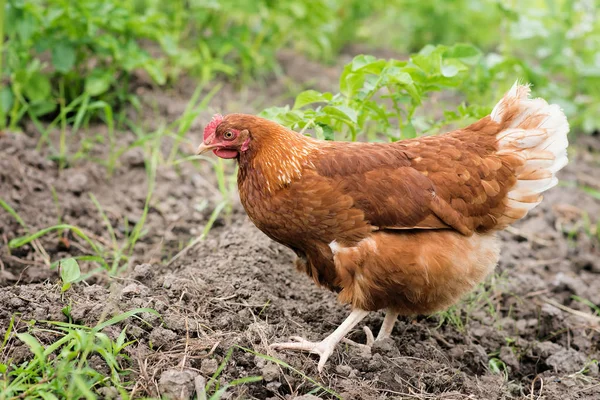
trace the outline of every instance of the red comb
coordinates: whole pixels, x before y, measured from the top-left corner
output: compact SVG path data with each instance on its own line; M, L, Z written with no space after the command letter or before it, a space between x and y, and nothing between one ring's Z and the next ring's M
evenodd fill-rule
M223 116L220 114L215 114L212 119L211 122L207 124L204 130L203 140L204 139L205 140L216 132L217 127L223 120Z

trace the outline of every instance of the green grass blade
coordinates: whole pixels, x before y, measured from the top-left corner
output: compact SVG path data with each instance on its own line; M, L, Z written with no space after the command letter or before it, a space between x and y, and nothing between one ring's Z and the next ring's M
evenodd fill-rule
M0 206L12 216L23 228L28 229L27 226L23 220L13 208L7 203L4 200L0 199Z
M142 313L148 313L156 315L161 315L153 309L147 308L137 308L118 315L108 320L97 325L92 330L98 332L108 326L114 325L135 315Z
M12 239L9 243L9 248L14 249L21 247L45 235L50 232L58 230L70 230L85 241L91 246L95 253L101 254L101 252L97 245L80 229L72 225L66 224L61 224L46 228L45 228L33 234L18 238Z
M22 333L20 334L16 334L17 338L27 345L31 350L34 354L36 358L42 363L46 358L44 354L44 348L35 337L28 333Z
M291 366L283 361L265 354L260 353L248 348L243 347L238 345L233 345L236 347L244 351L264 359L270 361L283 367L294 372L302 377L325 392L341 400L343 399L339 394L331 389L324 386L319 383L305 374L301 371Z

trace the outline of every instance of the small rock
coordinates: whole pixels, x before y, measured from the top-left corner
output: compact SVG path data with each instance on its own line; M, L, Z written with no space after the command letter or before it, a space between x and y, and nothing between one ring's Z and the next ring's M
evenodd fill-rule
M516 322L516 328L518 332L523 332L526 330L527 326L527 322L525 319L521 319Z
M390 357L395 357L400 355L399 351L393 339L391 338L385 338L387 339L379 340L374 342L371 349L373 353L381 353L386 355Z
M561 320L563 315L561 311L561 310L554 306L550 304L546 303L544 303L541 308L542 315L546 315L550 317L557 318L561 318Z
M127 297L138 296L149 293L149 288L144 285L136 283L131 283L123 288L121 292L122 295Z
M261 369L261 374L266 382L270 382L275 380L279 377L280 371L279 367L276 364L272 363L268 363L263 367Z
M89 189L89 181L88 177L85 173L81 172L75 172L68 175L66 179L67 186L70 191L76 194L81 194Z
M143 150L139 147L135 147L127 151L121 156L123 163L130 167L134 168L139 167L145 167L145 158Z
M320 400L320 398L316 396L310 394L306 394L301 396L295 397L291 400Z
M475 337L485 337L488 333L488 329L484 328L475 328L471 330L471 334Z
M341 375L345 376L349 376L352 371L352 369L350 366L346 365L337 365L336 368L336 372Z
M153 274L152 265L147 263L143 263L145 264L139 264L135 266L133 271L131 275L132 279L143 281L152 277Z
M581 353L571 348L569 349L564 349L554 354L547 358L546 364L554 368L555 373L562 373L567 374L576 372L580 370L584 367L586 361L586 357Z
M195 389L195 378L198 374L191 370L185 370L181 371L172 369L171 370L167 370L162 373L159 380L159 388L162 394L171 399L176 400L184 400L191 399Z
M178 335L171 330L158 326L152 330L149 336L149 340L151 344L153 349L161 348L167 351L176 342Z
M261 357L255 356L254 359L254 363L259 369L265 366L266 364L266 360Z
M273 392L277 392L281 386L281 382L277 381L271 381L273 382L268 382L266 386L268 390L272 391Z
M119 398L119 394L118 390L114 387L110 386L111 387L103 387L99 388L96 390L98 394L100 394L103 399L111 400Z
M374 354L370 360L368 364L369 371L373 371L377 370L381 368L383 364L383 360L381 354Z
M10 307L14 308L18 308L26 304L25 303L25 302L19 298L17 297L12 297L11 299L10 297L9 303Z
M205 375L213 375L216 371L217 370L219 365L216 359L204 359L201 363L200 371Z

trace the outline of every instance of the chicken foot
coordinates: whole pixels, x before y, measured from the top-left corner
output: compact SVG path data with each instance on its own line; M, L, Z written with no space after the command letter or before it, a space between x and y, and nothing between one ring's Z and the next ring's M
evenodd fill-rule
M318 367L318 371L321 372L326 362L332 353L336 345L341 341L359 347L371 347L375 341L382 340L389 337L392 331L399 314L388 309L376 339L368 326L363 328L367 337L367 341L366 345L360 344L345 338L345 335L357 325L369 312L357 309L352 311L343 323L331 334L320 342L311 342L300 337L296 336L290 338L294 342L276 343L269 345L274 349L281 349L306 351L320 356Z
M364 318L368 315L368 311L355 309L351 313L335 331L320 342L311 342L297 336L289 338L294 342L274 343L269 346L274 349L283 349L305 351L319 355L320 359L318 365L318 371L322 372L324 365L332 353L335 347L344 337L348 333Z
M376 342L390 337L399 314L398 313L388 309L383 322L378 333L377 337L375 338L370 328L366 326L363 327L366 337L366 345L359 344L349 339L343 339L344 343L355 345L359 347L364 347L362 346L370 347Z

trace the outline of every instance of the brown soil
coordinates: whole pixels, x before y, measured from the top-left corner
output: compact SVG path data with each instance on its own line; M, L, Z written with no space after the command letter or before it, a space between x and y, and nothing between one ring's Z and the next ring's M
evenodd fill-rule
M4 337L10 319L16 315L16 330L25 332L29 320L67 321L62 309L68 304L75 323L93 325L103 318L138 307L151 307L162 316L146 314L105 330L114 337L127 324L129 339L137 341L128 348L137 396L192 396L197 375L209 379L230 348L235 350L219 379L223 384L242 377L261 375L264 380L229 389L230 398L293 398L308 393L328 399L335 396L320 389L319 384L346 399L414 398L427 399L600 399L599 359L600 319L575 295L600 307L600 242L593 236L600 213L600 202L577 187L583 185L600 190L599 138L586 138L586 146L575 147L571 162L560 177L565 184L550 191L541 205L510 231L502 234L504 246L497 274L454 310L441 316L398 320L391 339L377 344L370 353L351 346L339 346L321 375L317 374L315 356L268 350L268 344L298 334L317 341L331 332L347 316L348 308L338 304L333 294L314 286L308 277L298 274L292 266L293 254L255 229L236 202L230 215L219 218L207 238L174 257L200 234L214 206L221 200L208 163L190 163L158 167L155 191L143 235L123 272L116 279L100 272L61 295L57 272L44 263L41 247L53 260L89 252L87 245L71 233L63 237L55 232L39 238L39 243L8 251L7 242L27 231L0 207L0 337ZM93 192L110 220L119 241L123 241L128 226L141 218L148 183L144 160L148 156L142 147L124 152L111 179L104 168L92 161L80 160L61 172L45 151L36 151L36 133L0 135L0 197L19 213L31 233L60 222L78 226L108 248L111 240L101 215L89 196ZM215 99L213 107L224 112L255 112L278 96L283 103L288 85L319 74L323 81L310 83L324 89L336 81L336 69L320 70L311 63L303 69L285 59L287 77L270 84L268 90L257 88L239 93L226 86ZM160 120L171 121L183 111L193 87L184 85L165 94L140 85L138 89L148 108L161 113L145 126L160 126ZM12 335L0 360L18 363L32 356L26 346ZM202 125L212 114L206 111L193 126L189 140L198 142ZM384 318L373 312L364 322L375 332ZM245 349L282 360L305 376ZM363 331L358 328L348 336L359 343L366 339ZM133 143L134 133L120 133L120 144ZM106 158L107 146L96 145L93 156ZM88 137L106 133L103 125L89 129ZM207 207L197 207L205 198Z

